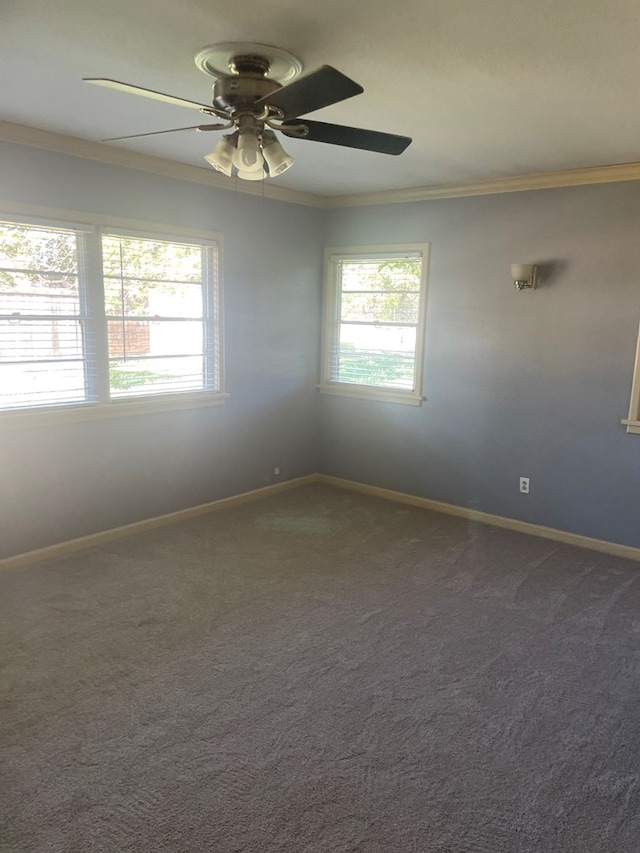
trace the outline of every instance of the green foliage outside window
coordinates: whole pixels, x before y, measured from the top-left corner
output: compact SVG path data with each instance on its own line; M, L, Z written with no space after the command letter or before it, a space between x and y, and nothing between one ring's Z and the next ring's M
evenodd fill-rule
M413 353L391 353L384 351L368 351L358 350L350 344L342 344L339 354L336 379L340 382L355 384L363 384L383 387L387 386L410 387L413 380L414 366Z
M344 261L342 267L341 321L346 323L350 320L383 322L396 322L417 323L421 280L421 260L414 258L366 263Z
M422 258L399 258L382 260L343 260L340 265L339 318L339 341L335 357L333 380L343 383L409 389L413 387L415 363L415 348L410 342L415 340L415 331L419 318L422 265Z
M77 239L75 233L25 226L17 226L7 223L0 225L0 290L8 291L27 290L76 290L78 285L77 278Z

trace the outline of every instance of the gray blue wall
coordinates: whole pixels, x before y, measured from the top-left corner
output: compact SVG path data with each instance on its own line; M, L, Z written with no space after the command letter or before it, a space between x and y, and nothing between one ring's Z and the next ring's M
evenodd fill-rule
M627 435L619 422L627 413L640 305L640 184L630 183L329 211L264 200L33 149L0 145L0 198L223 232L227 402L221 407L0 432L0 558L273 483L272 467L280 465L282 480L317 471L591 536L640 547L640 436ZM431 243L423 407L417 408L317 395L322 246L418 241ZM538 261L542 275L537 292L516 293L509 279L510 262ZM531 495L518 494L518 477L531 477Z
M0 195L1 199L223 232L224 268L226 383L230 397L224 406L28 429L0 428L0 557L17 553L274 483L273 468L278 465L284 480L319 470L318 400L315 389L318 353L324 213L310 208L265 200L34 149L2 144L0 148Z
M427 241L431 243L424 391L428 399L421 408L322 396L322 470L326 473L640 548L640 436L628 435L618 421L627 416L640 308L640 184L628 183L340 210L331 214L328 231L329 245ZM517 293L509 279L509 264L517 261L540 263L541 277L537 291ZM518 494L520 475L531 477L531 495Z

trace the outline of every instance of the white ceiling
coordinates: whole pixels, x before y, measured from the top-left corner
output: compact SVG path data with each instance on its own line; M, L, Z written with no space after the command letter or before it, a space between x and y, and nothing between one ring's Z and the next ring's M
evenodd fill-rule
M638 105L640 5L636 0L403 0L231 0L111 0L107 3L94 0L4 0L0 6L0 119L91 140L195 124L200 116L190 110L84 84L81 77L109 77L209 104L212 80L197 69L192 56L207 44L230 41L262 42L291 50L303 60L306 72L328 63L363 85L364 94L312 114L311 118L413 136L413 144L399 158L287 138L284 146L297 159L293 168L275 180L284 187L329 195L444 184L460 184L510 176L640 160L640 109ZM122 143L118 146L207 168L202 158L215 144L213 135L188 132Z

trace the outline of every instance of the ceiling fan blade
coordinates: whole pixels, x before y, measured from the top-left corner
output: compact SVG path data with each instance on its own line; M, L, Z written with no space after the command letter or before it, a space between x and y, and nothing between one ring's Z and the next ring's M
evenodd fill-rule
M138 95L168 103L201 110L210 110L211 107L200 103L180 98L163 93L114 80L103 78L83 78L84 81L105 87Z
M362 93L364 88L331 66L326 65L315 71L301 78L263 98L256 103L256 107L271 106L279 108L284 114L284 120L304 115Z
M369 130L302 119L299 123L308 128L308 134L302 135L298 132L288 132L284 127L279 128L286 136L376 152L393 155L399 155L413 142L410 137L402 136Z
M138 138L190 130L203 131L212 131L224 129L228 127L228 124L221 124L202 125L178 128L160 131L136 134L132 135L102 139L101 142L117 141Z

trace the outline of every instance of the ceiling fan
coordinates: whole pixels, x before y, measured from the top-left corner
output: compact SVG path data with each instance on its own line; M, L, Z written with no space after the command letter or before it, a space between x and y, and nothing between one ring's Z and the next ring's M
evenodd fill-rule
M282 149L275 130L286 136L393 155L401 154L412 141L409 137L310 120L300 117L364 92L361 86L331 66L326 65L300 78L303 67L301 60L289 51L266 45L250 43L223 43L206 47L196 54L195 62L199 69L216 79L211 106L110 79L100 78L84 78L86 82L198 110L201 114L223 120L215 123L110 138L102 141L117 141L189 130L204 131L231 130L205 158L214 169L228 176L235 174L243 180L259 180L280 175L292 166L293 158Z

